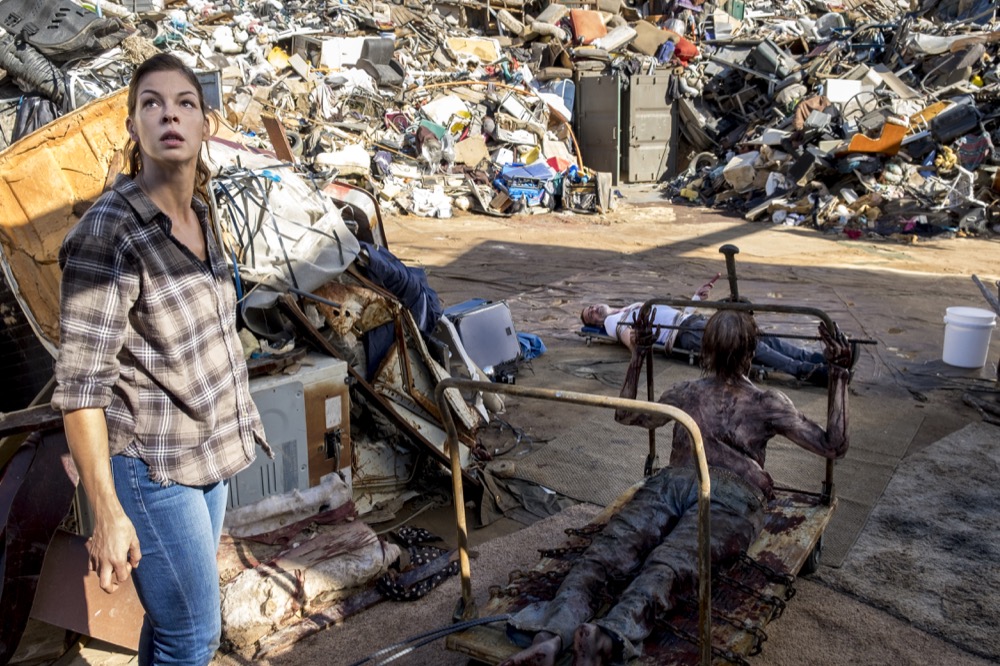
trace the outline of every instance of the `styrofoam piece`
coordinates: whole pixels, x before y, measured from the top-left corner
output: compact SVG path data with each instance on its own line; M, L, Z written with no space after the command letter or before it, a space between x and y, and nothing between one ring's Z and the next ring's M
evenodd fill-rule
M330 69L340 69L346 67L353 67L361 57L362 48L367 37L333 37L322 41L320 60L321 65Z
M534 19L537 21L543 23L549 23L553 24L557 23L568 14L570 10L567 6L556 3L551 3Z
M504 165L510 164L514 162L514 154L512 150L508 148L499 148L492 153L492 160L495 164Z
M498 40L490 38L473 37L469 38L465 37L453 37L446 40L446 44L455 54L468 56L476 58L483 63L492 63L498 61L501 57L501 48Z
M766 128L756 143L771 146L779 146L783 140L789 137L790 133L786 131L774 128Z
M613 51L619 49L632 41L637 36L637 31L629 25L623 25L615 28L609 32L604 36L593 41L592 45L608 51Z
M421 109L422 113L431 121L446 128L450 126L453 118L458 117L467 120L471 118L471 114L467 106L460 98L453 94L449 94L437 98L425 104Z
M834 79L826 79L826 96L833 104L843 104L849 101L856 95L866 90L872 90L871 86L860 80Z
M756 176L756 171L755 164L760 155L759 151L752 151L734 156L723 168L723 177L732 187L738 191L744 190L749 187L754 183Z

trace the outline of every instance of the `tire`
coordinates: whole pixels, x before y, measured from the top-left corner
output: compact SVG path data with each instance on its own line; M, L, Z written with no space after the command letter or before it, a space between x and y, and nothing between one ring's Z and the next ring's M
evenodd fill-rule
M803 564L799 572L800 577L801 576L814 574L819 569L823 546L823 536L821 535L815 546Z

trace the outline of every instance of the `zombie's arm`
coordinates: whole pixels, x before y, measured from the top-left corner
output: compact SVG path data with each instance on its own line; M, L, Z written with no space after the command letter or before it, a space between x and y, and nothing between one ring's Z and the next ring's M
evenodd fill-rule
M634 323L632 331L635 337L634 343L631 347L632 355L620 394L621 398L636 399L639 381L642 375L642 370L651 351L654 338L652 330L652 309L642 308L639 312ZM650 429L658 427L669 421L666 417L659 415L638 414L624 409L618 409L615 413L615 421L627 425L635 425Z
M829 332L821 325L820 334L826 346L824 352L829 368L829 393L827 423L825 430L800 413L785 395L777 392L770 392L772 424L777 432L806 449L827 458L839 458L845 455L849 446L848 424L848 386L852 361L849 343L840 331Z

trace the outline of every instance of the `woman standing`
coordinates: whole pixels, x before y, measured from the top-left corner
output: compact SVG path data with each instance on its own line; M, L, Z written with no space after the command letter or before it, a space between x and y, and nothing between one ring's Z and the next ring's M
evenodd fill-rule
M94 513L94 532L88 544L91 564L109 594L132 575L145 612L139 650L139 664L208 664L218 646L222 628L216 555L227 501L227 479L253 461L257 443L269 454L258 413L250 397L247 373L235 323L236 301L231 275L209 225L206 205L194 196L207 185L209 173L200 152L209 130L206 104L196 75L175 56L158 53L137 67L129 84L127 129L130 137L128 176L121 175L65 238L60 255L62 278L60 352L56 367L57 388L51 404L63 412L67 439Z

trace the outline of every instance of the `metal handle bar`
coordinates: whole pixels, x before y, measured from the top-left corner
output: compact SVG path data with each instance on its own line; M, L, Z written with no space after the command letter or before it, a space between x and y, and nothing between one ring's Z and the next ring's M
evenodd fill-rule
M654 298L644 302L643 308L659 305L705 308L721 310L735 310L753 313L764 312L811 315L821 320L831 332L835 330L835 326L830 316L821 309L813 307L725 301L709 301L675 298Z
M685 412L675 407L661 403L574 392L453 378L446 378L436 385L435 395L447 432L446 444L450 454L460 567L462 579L461 619L471 619L476 613L472 591L463 482L458 443L458 434L453 415L444 395L449 388L516 395L522 397L617 409L621 408L641 413L667 416L681 425L689 432L696 457L699 483L698 511L699 583L699 653L702 666L711 666L711 616L710 523L709 507L710 497L710 478L701 434L697 423Z

